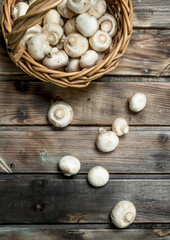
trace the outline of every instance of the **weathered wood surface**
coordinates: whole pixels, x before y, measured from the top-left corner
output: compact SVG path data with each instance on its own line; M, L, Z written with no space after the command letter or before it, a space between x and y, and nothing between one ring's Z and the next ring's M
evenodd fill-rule
M25 228L21 228L11 229L10 228L0 229L0 239L3 240L41 240L39 239L48 240L58 240L56 239L65 240L92 240L96 239L101 240L112 240L110 239L119 240L162 240L162 239L166 240L170 240L170 230L168 229L164 230L160 229L149 230L141 229L118 230L112 229L114 230L96 229L92 230L82 229L76 230L69 227L68 228L67 230L51 230L47 229L39 230L40 229L34 230Z
M55 175L32 176L28 175L15 175L15 180L12 175L0 175L0 194L1 198L0 219L0 223L7 224L21 224L30 223L34 224L51 223L110 223L110 211L117 202L123 199L131 200L136 206L138 212L134 223L170 223L170 203L169 199L170 183L170 179L162 180L151 179L153 180L139 179L123 180L119 179L110 181L105 187L97 189L90 186L85 179L56 179Z
M113 82L108 83L104 82L93 83L88 87L84 89L65 89L59 88L50 84L45 84L40 82L0 81L0 125L45 125L49 124L46 115L52 102L56 100L63 100L69 103L73 107L74 113L74 119L72 123L74 125L111 125L113 121L116 117L125 117L130 125L170 125L169 115L170 116L170 83L153 83L145 82L147 83L117 82L113 83ZM143 111L137 114L132 113L128 108L127 99L135 92L140 92L145 92L147 99L147 106Z
M145 128L141 127L130 127L130 133L124 137L120 138L120 143L117 149L111 153L102 153L96 148L95 143L98 128L94 127L70 127L63 131L55 131L53 128L47 127L38 128L40 127L10 128L6 128L0 127L0 155L13 172L19 172L23 173L30 172L52 173L59 172L57 165L59 160L66 155L72 155L78 157L81 162L81 173L87 173L92 166L101 165L107 168L110 173L159 173L163 174L170 173L170 128L152 127Z
M131 41L126 53L122 58L120 62L119 66L112 74L117 75L123 76L121 75L153 76L170 76L170 71L169 67L170 61L170 55L169 51L170 47L170 30L134 30ZM5 74L3 75L16 74L23 74L23 72L12 63L8 56L6 52L6 48L4 42L1 40L2 44L0 46L0 75ZM2 40L2 35L0 39Z

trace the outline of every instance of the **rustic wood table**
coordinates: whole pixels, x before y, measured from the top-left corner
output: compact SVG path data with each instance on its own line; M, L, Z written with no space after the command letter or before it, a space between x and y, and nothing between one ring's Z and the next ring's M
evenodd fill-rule
M170 82L170 0L134 0L134 31L129 47L118 68L112 74L99 79L84 89L64 89L33 79L22 72L11 62L6 52L4 41L1 33L0 58L0 157L4 159L12 174L6 174L1 163L0 186L0 240L49 240L60 239L91 240L95 239L102 240L135 240L170 239ZM99 126L110 126L113 120L120 116L125 117L130 125L130 133L126 136L121 138L119 146L114 153L104 154L98 151L95 146L96 134ZM74 120L71 126L63 130L57 130L49 124L46 118L46 114L53 100L63 100L71 104L74 110ZM120 230L111 225L109 215L111 209L118 201L123 199L130 200L137 206L137 216L134 223L128 229ZM57 164L60 158L68 154L72 154L80 159L82 166L80 174L70 179L64 178L58 169ZM86 178L88 170L95 165L102 165L110 171L110 181L104 188L96 189L88 185ZM127 98L135 91L145 92L148 101L146 109L138 114L131 114L127 107Z

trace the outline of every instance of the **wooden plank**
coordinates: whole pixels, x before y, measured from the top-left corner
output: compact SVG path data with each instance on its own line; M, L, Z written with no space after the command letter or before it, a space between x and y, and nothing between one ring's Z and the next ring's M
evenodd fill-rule
M170 223L170 203L169 199L170 195L170 180L148 180L144 179L138 180L133 179L129 180L110 180L108 184L105 187L97 189L90 186L86 180L77 179L69 179L65 180L61 179L56 179L56 176L49 175L37 176L15 175L15 179L12 175L0 175L0 194L1 198L0 219L0 223L7 224L21 224L29 223L33 224L52 223L110 223L109 215L112 208L119 201L123 199L131 200L135 205L137 209L137 216L134 223Z
M46 115L51 104L55 100L63 100L69 103L74 108L74 119L72 123L74 125L111 125L113 121L116 117L125 117L130 125L170 125L169 115L170 116L170 83L152 83L148 82L146 83L134 82L136 83L128 82L103 82L93 83L88 87L84 89L63 89L51 84L45 84L40 82L8 81L0 81L0 125L47 125L49 124L47 120ZM135 114L129 111L128 107L127 100L134 92L145 92L147 99L147 106L142 112Z
M169 52L170 46L170 30L134 30L132 38L130 44L126 53L120 62L119 66L112 74L122 76L126 75L141 76L170 76L170 71L169 67L170 61L170 56ZM23 72L17 68L15 66L11 61L8 56L6 51L5 45L1 38L2 45L0 43L0 75L19 74L23 74Z
M158 173L165 174L170 173L170 127L162 128L156 128L131 127L130 132L127 136L120 138L120 143L117 149L111 153L103 153L97 150L95 146L95 141L98 128L94 127L70 127L64 131L55 131L49 127L48 128L28 127L23 128L0 128L0 155L11 169L15 173L37 172L42 173L58 173L59 171L57 167L59 159L66 155L72 155L78 157L81 162L81 169L80 173L87 173L92 166L101 165L108 169L110 173Z

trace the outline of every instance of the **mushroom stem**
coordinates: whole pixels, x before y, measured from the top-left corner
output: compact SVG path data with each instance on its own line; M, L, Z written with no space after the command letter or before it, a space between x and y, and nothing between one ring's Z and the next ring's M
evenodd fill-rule
M121 131L122 129L122 133L123 131L126 135L129 131L129 126L127 124L126 126L122 126Z
M134 220L134 216L132 212L127 212L124 217L124 220L128 222L132 222Z
M55 113L55 117L58 119L63 119L65 116L65 110L63 108L59 108L57 109L56 109Z
M103 128L101 128L98 130L100 134L108 132L107 131L107 130Z

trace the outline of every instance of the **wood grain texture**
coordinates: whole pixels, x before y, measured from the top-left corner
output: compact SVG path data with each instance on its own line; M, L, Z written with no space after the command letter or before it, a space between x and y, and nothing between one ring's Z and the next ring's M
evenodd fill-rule
M149 180L143 179L139 180L110 180L108 184L105 187L96 189L90 186L85 179L56 179L56 177L51 175L38 176L24 175L23 176L15 175L15 180L11 174L6 176L0 175L0 199L1 203L0 214L0 223L7 224L33 223L31 224L53 223L110 223L110 212L117 202L123 199L130 200L134 203L137 209L137 215L134 223L170 223L170 203L169 199L170 195L170 180Z
M120 82L110 83L103 82L93 83L88 87L84 89L65 89L59 88L50 84L46 84L39 82L9 81L0 81L0 125L48 125L49 123L46 116L49 108L53 101L58 100L63 100L69 103L73 107L74 113L74 119L72 123L74 125L111 125L113 121L116 117L125 117L130 125L170 125L170 83L149 83L151 82L144 83ZM127 99L135 92L145 92L147 99L147 106L143 111L137 114L131 112L128 108Z
M170 30L134 30L130 44L124 56L121 60L119 66L112 74L122 76L122 75L152 76L170 76L170 71L169 67L170 61L170 56L169 52L170 46ZM0 54L1 58L0 59L0 75L5 74L3 75L15 74L13 75L20 74L24 73L14 65L9 58L6 52L6 48L1 35Z

